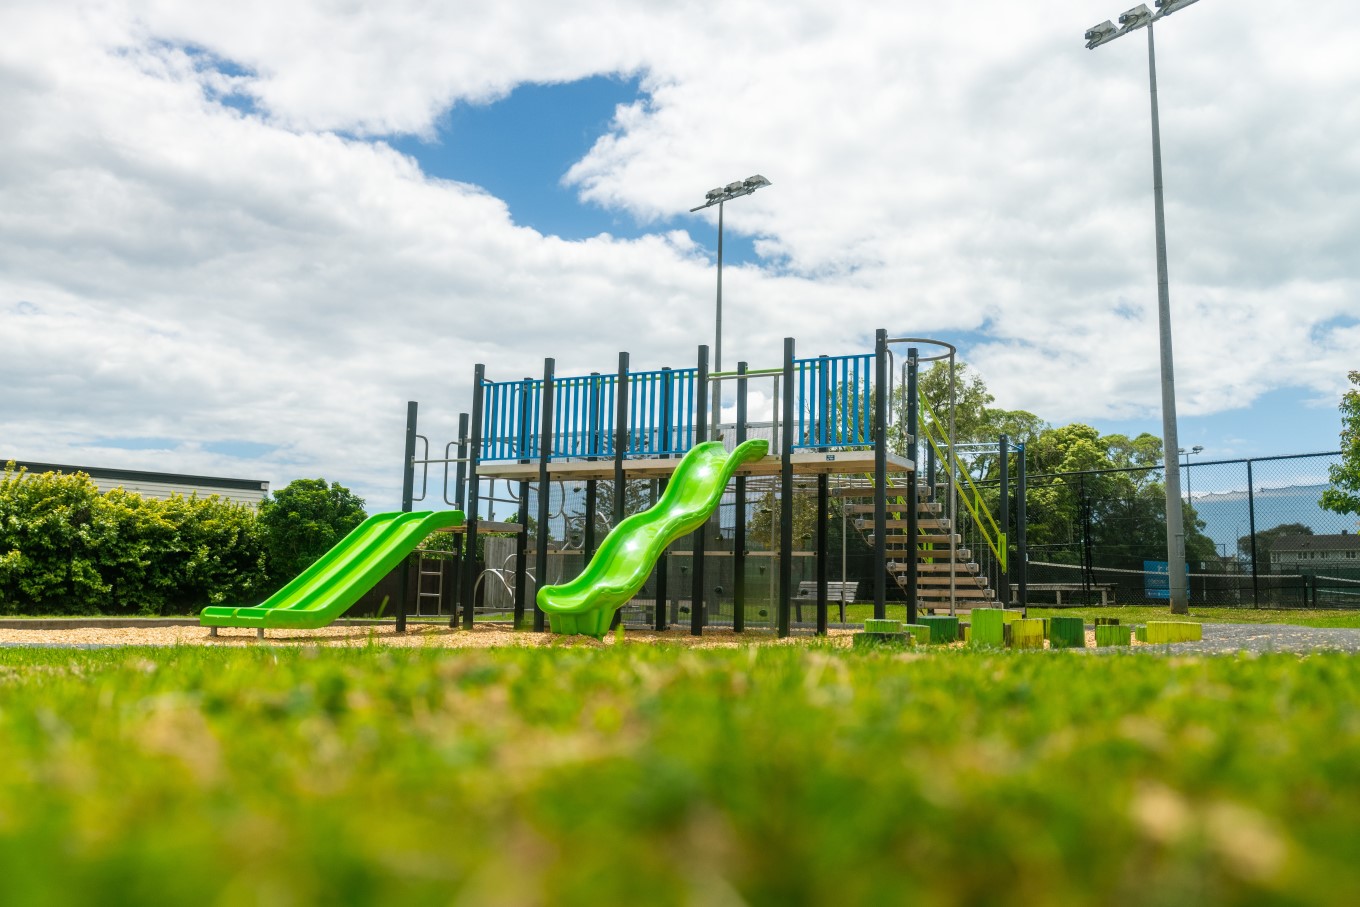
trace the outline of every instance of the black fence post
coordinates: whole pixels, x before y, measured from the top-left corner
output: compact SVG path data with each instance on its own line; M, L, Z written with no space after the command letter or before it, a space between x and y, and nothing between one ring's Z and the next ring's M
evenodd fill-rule
M617 526L626 516L626 477L624 463L629 447L628 404L629 384L629 353L620 351L616 387L616 417L614 449L614 480L613 525Z
M1253 608L1260 609L1260 599L1255 512L1253 462L1249 459L1247 463L1247 473L1249 516L1249 526Z

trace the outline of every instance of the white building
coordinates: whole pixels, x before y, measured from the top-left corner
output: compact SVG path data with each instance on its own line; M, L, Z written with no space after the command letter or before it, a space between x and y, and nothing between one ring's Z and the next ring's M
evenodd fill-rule
M1321 570L1337 568L1360 569L1360 536L1344 531L1337 535L1311 535L1301 534L1282 536L1274 541L1271 548L1271 564L1273 572L1287 574L1304 572L1315 573Z
M198 476L130 470L16 461L11 462L33 474L52 472L67 474L80 472L88 475L102 493L120 487L129 492L135 492L146 498L165 500L176 494L187 497L195 494L200 498L216 495L223 499L257 507L269 492L268 481L231 478ZM1 468L6 461L0 461Z

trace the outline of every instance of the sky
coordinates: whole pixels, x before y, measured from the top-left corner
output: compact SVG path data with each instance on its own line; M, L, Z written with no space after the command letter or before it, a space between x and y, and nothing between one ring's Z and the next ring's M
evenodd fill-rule
M565 375L612 370L625 349L636 368L687 367L714 333L715 212L689 213L709 189L759 172L772 185L726 206L723 360L778 365L784 336L797 337L799 356L871 351L874 329L953 342L1003 407L1111 431L1161 433L1146 38L1142 31L1088 52L1082 32L1121 9L1103 0L942 3L556 0L514 2L251 0L209 5L160 0L0 1L0 458L289 482L317 475L355 489L375 511L398 505L406 401L420 402L421 433L441 452L468 406L475 363L499 380L541 374L545 356ZM1344 1L1207 0L1169 16L1156 31L1180 444L1216 459L1338 449L1338 401L1360 359L1360 25Z

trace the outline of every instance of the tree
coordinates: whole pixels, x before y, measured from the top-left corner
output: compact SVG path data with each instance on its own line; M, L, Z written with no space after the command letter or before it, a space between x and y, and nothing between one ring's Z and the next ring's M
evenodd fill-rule
M338 483L328 484L323 478L295 480L261 503L259 519L264 532L271 581L276 588L300 573L367 518L363 500Z
M1350 371L1348 377L1354 387L1343 395L1339 406L1342 422L1340 435L1342 462L1329 468L1329 477L1333 487L1326 489L1319 502L1322 508L1344 515L1360 515L1360 371Z
M1297 535L1314 535L1312 528L1300 523L1288 523L1269 529L1258 531L1255 535L1255 548L1257 563L1262 571L1268 570L1271 562L1271 556L1274 544L1282 537ZM1238 550L1243 558L1250 561L1253 548L1251 534L1238 539Z

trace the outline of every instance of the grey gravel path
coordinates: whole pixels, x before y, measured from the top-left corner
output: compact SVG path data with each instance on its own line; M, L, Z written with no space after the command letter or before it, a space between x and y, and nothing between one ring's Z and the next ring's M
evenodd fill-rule
M1160 645L1136 646L1133 651L1156 654L1161 653L1180 654L1285 653L1304 654L1321 651L1360 653L1360 629L1313 628L1274 624L1218 624L1204 623L1202 641ZM1088 650L1103 653L1129 650L1113 647Z

